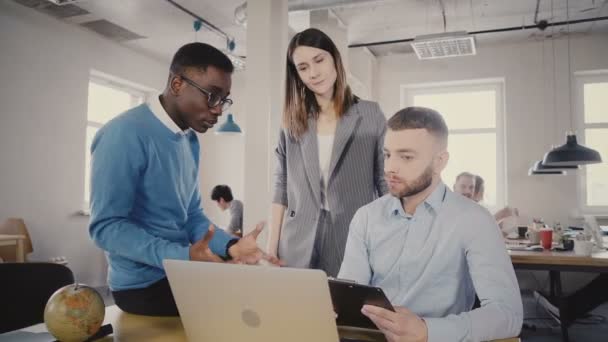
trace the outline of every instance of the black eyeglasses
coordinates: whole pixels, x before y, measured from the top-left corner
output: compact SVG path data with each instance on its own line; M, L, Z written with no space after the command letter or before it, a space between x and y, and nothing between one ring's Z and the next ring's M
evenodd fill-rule
M232 99L227 98L223 98L216 94L201 87L190 79L180 74L179 77L202 93L207 96L208 102L208 107L213 108L221 105L221 111L226 111L233 103Z

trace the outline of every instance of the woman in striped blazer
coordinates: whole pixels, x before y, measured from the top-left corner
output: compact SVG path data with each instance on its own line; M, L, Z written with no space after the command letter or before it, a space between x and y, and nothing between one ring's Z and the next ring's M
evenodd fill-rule
M336 276L342 261L350 222L357 209L387 192L383 176L383 157L382 148L386 119L377 103L361 100L354 96L346 82L346 75L339 52L329 37L318 29L308 29L295 35L289 44L287 56L286 93L282 128L276 152L278 161L274 179L274 193L272 209L272 217L268 248L271 255L279 256L289 266L321 269L331 276Z

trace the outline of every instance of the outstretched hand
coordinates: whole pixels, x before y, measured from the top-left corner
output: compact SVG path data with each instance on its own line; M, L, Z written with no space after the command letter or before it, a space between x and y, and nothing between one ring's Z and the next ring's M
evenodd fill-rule
M283 262L278 259L263 252L257 245L257 239L260 233L263 231L265 223L261 222L256 225L254 230L246 235L229 248L229 253L233 260L238 263L250 264L267 263L279 266L283 265Z

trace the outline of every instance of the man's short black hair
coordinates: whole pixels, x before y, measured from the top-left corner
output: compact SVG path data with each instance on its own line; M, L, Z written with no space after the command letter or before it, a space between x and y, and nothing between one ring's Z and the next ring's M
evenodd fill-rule
M230 187L226 185L218 185L213 188L211 195L211 199L214 201L219 201L220 198L223 198L225 202L230 202L233 200L233 196Z
M213 66L225 72L232 73L234 70L234 66L228 57L222 52L216 48L208 44L197 42L184 45L175 53L171 63L170 70L173 74L180 75L184 72L186 68L197 68L204 71L206 70L208 66Z

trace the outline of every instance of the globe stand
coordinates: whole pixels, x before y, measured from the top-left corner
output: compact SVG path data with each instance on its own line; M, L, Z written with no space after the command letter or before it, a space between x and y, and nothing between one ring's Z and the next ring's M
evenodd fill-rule
M90 342L104 337L109 335L113 333L113 328L111 324L106 324L101 326L99 330L93 335L83 342Z

